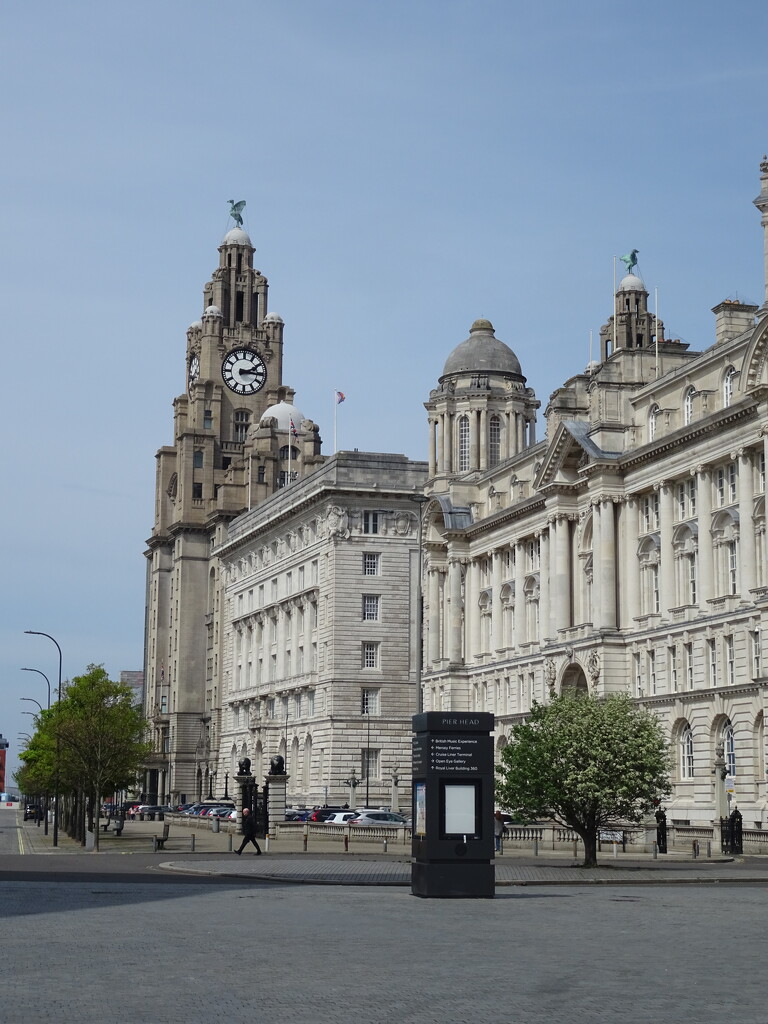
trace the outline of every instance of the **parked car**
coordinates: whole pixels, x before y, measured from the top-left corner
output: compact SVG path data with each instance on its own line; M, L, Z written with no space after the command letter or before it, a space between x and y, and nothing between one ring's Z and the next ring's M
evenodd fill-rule
M141 805L136 809L139 815L143 814L146 819L153 820L161 814L169 813L173 813L173 809L169 806L157 805Z
M334 813L342 811L349 810L349 807L337 806L327 806L320 808L315 808L309 815L308 821L313 822L323 822Z
M325 820L325 825L345 825L352 819L358 818L358 812L354 811L343 811L341 812L335 812Z
M365 811L358 814L349 821L349 825L360 826L378 826L405 827L408 823L408 819L398 813L387 811Z

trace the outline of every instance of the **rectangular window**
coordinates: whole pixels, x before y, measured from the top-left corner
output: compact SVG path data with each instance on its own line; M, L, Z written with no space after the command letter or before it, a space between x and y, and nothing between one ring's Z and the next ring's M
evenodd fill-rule
M379 777L379 750L374 748L362 748L361 753L361 779L364 781L368 779L374 779Z
M737 500L737 470L736 463L730 463L728 466L728 494L730 503L735 503Z
M375 511L363 511L363 532L366 534L378 534L380 522L380 513Z
M365 688L361 690L361 714L366 715L377 715L379 712L379 690Z
M362 667L365 669L375 669L379 668L379 642L364 642L362 645Z
M716 472L715 482L717 495L717 504L722 507L725 503L726 483L725 469L719 468Z
M758 458L759 482L759 492L763 493L765 490L765 457L764 452L761 452Z
M635 696L639 697L643 695L642 686L641 666L640 655L641 654L637 653L633 655L634 668Z
M717 655L716 640L714 638L707 640L709 677L709 685L715 688L718 684Z
M363 554L363 575L370 576L375 576L379 575L380 557L378 553L367 553L369 552Z
M726 546L728 562L728 593L734 596L737 592L737 549L735 541L729 541Z
M678 692L678 679L677 656L677 651L675 646L671 646L668 650L669 673L670 685L670 691L674 693Z
M294 717L298 719L301 717L301 705L302 703L301 694L296 694L294 697Z
M697 486L695 478L691 478L688 482L688 514L692 517L696 515L697 499Z
M733 685L735 682L735 662L734 639L732 635L728 635L724 638L725 642L726 668L728 685Z
M652 565L650 568L651 590L651 613L658 614L660 610L659 573L659 569L658 565Z
M311 690L307 692L307 713L308 717L314 716L315 712L315 692Z
M167 695L163 694L160 701L160 710L161 714L166 714L168 710L168 699Z
M234 414L234 440L237 442L244 442L247 437L249 422L249 411L238 410Z
M362 618L366 621L378 621L380 608L380 596L376 595L364 594L362 600Z
M275 719L275 698L269 698L267 701L267 705L266 709L268 719Z
M204 410L204 416L203 425L204 429L212 429L213 425L213 415L211 410Z
M694 672L693 649L692 643L687 643L684 648L685 654L685 662L686 686L689 691L694 689Z
M685 483L683 483L678 485L677 490L678 514L678 520L685 520L688 515L687 488Z
M761 639L759 630L755 630L751 634L752 668L752 674L754 679L759 678L761 671Z
M192 483L192 494L193 500L203 500L203 483Z
M656 666L655 651L648 651L648 669L649 691L651 695L655 695L657 691L656 686Z
M692 553L689 559L689 604L697 604L697 563L696 554Z

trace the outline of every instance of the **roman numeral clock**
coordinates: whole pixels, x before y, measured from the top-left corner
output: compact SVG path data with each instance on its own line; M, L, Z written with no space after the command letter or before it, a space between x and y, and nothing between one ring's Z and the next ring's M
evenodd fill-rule
M253 350L246 348L237 348L230 351L223 360L222 367L222 377L225 384L234 392L240 395L251 395L261 390L266 381L267 369L261 357Z

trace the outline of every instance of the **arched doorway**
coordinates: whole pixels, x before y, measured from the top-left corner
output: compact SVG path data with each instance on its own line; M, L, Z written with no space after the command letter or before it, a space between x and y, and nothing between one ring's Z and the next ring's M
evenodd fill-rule
M576 663L572 663L566 670L563 675L561 682L560 692L563 693L567 690L579 693L588 694L589 689L585 673L581 666Z

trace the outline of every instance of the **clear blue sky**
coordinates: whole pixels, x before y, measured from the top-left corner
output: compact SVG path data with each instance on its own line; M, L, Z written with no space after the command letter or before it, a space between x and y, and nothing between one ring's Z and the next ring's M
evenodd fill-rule
M757 211L758 163L768 146L765 2L547 2L524 4L509 0L260 0L222 5L192 0L122 4L40 1L0 6L3 159L0 163L4 327L3 560L0 731L11 740L14 765L19 731L30 731L20 695L44 699L45 684L21 665L58 675L56 649L24 629L51 632L63 647L65 679L99 662L112 674L143 667L144 543L153 519L154 451L172 440L172 399L185 388L185 327L201 314L202 288L214 268L231 198L247 200L245 223L257 249L257 265L270 279L270 304L285 320L285 381L296 389L299 409L318 422L330 452L334 387L348 395L339 412L339 446L426 457L425 398L474 319L487 316L515 353L544 407L553 388L588 362L590 337L610 315L614 255L640 249L639 267L671 334L700 349L713 342L712 306L728 296L763 301L762 242Z

